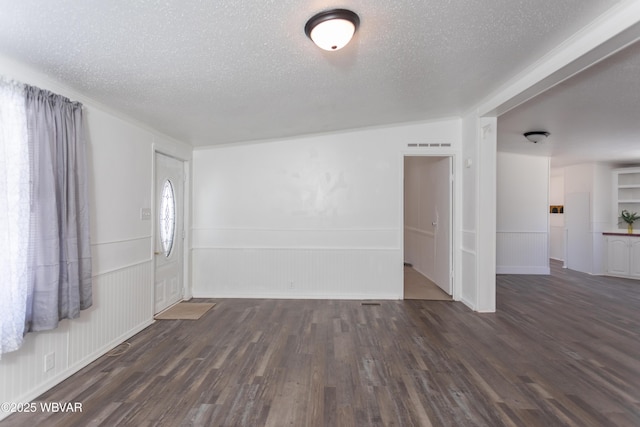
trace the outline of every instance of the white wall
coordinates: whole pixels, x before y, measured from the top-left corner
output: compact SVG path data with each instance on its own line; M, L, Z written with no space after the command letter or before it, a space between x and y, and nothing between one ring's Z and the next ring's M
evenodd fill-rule
M549 213L550 229L550 253L549 258L564 261L565 255L565 234L564 213L553 214ZM551 169L549 196L549 205L564 205L564 169Z
M608 165L595 163L587 163L564 167L565 193L565 218L567 267L579 271L592 274L603 274L605 270L604 265L604 239L602 235L602 231L610 231L612 198L611 192L612 184L611 172L612 168ZM575 205L581 200L585 200L583 205Z
M93 288L94 304L90 309L82 311L79 319L63 320L58 328L52 331L27 334L24 345L20 350L3 355L0 361L0 402L25 402L34 398L153 322L153 268L151 242L153 222L140 220L140 208L151 208L153 146L186 159L190 158L190 147L171 140L126 119L23 65L0 57L0 75L59 93L84 104L88 139L88 150L91 233L93 264ZM47 373L43 371L44 355L55 352L55 367ZM0 418L9 414L0 413Z
M592 236L593 258L593 265L592 274L601 275L605 273L606 269L605 262L606 254L605 239L602 233L611 230L611 224L613 220L611 217L611 208L615 196L612 193L612 173L613 167L610 165L598 163L594 165L594 184L593 193L594 195L592 208L593 214L593 232Z
M593 248L591 223L592 219L591 205L593 197L593 181L594 177L593 164L581 164L566 167L564 171L565 175L565 228L566 250L566 266L571 269L587 273L591 273L593 266L592 260Z
M545 157L530 156L507 153L498 153L497 166L497 272L504 274L549 274L548 234L549 230L549 159Z
M260 143L195 150L193 156L193 241L192 257L193 293L197 297L338 298L401 298L403 291L402 226L403 154L455 154L460 144L460 120L444 120L437 122L379 128ZM408 144L449 143L451 147L412 147Z
M462 125L462 194L462 204L464 213L461 220L462 224L461 237L461 274L462 278L461 293L461 301L471 307L477 307L478 290L477 285L478 272L477 267L477 249L476 245L478 184L477 177L477 165L478 161L477 150L477 145L479 138L479 122L475 114L464 118Z

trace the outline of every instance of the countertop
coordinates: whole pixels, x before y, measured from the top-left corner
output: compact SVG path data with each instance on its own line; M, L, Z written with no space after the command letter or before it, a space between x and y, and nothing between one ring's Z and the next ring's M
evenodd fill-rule
M631 234L624 232L603 232L602 234L606 236L608 235L611 236L623 236L640 237L640 232L635 232Z

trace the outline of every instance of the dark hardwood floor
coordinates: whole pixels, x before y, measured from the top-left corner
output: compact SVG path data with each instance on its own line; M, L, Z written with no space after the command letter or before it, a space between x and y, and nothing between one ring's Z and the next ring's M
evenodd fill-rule
M15 414L0 423L4 426L86 426L90 425L173 426L539 426L640 426L640 281L594 277L562 269L555 262L552 276L498 276L496 314L476 314L460 303L433 301L380 301L380 305L362 305L361 301L277 300L222 300L199 321L159 321L129 340L130 347L119 356L105 356L41 396L36 402L82 402L83 413L57 413Z

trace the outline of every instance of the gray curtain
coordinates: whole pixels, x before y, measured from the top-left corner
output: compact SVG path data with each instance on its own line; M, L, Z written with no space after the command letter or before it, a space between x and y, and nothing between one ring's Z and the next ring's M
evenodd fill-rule
M91 265L87 187L87 178L82 105L56 94L34 87L26 86L26 108L29 148L32 174L29 256L31 266L28 289L25 332L47 330L56 328L60 319L79 317L80 311L92 306Z

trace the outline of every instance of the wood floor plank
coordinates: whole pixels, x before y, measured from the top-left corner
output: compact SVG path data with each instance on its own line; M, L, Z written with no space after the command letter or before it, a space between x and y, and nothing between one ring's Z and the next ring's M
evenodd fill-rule
M497 314L475 314L459 303L436 301L379 301L379 305L364 305L359 301L210 299L218 304L198 321L170 320L155 323L128 341L130 345L101 358L39 397L36 402L82 402L83 413L53 413L15 414L0 422L0 426L46 425L51 426L357 426L640 426L640 281L590 276L566 270L553 262L551 276L497 276Z

